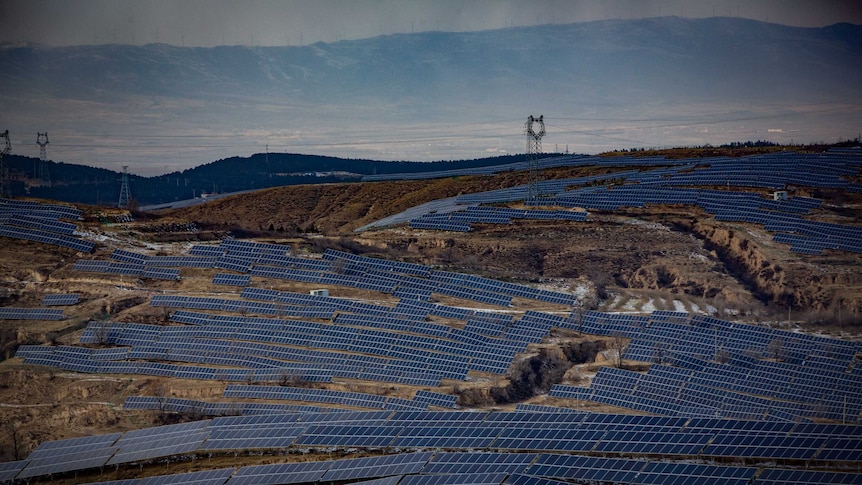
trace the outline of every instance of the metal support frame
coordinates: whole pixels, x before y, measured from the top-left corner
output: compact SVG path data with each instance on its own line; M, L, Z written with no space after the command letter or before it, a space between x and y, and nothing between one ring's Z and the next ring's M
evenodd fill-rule
M537 201L541 196L540 191L541 173L539 165L540 154L542 153L541 139L546 134L545 127L542 115L536 118L530 114L525 125L526 140L527 146L527 158L529 166L528 200L533 201Z
M40 148L40 157L38 176L40 183L44 186L50 185L50 175L47 160L47 151L46 147L50 143L48 139L48 132L42 133L37 132L37 144ZM34 177L36 177L37 173L34 173Z
M128 176L128 166L123 166L123 172L121 180L121 186L118 203L118 208L128 208L131 200L131 196L130 192Z

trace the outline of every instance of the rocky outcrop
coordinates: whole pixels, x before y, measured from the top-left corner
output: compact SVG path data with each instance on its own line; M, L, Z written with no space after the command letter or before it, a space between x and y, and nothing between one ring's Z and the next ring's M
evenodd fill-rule
M862 313L862 302L856 290L862 286L862 274L858 271L843 271L840 265L819 266L802 260L780 260L775 250L766 250L741 231L718 225L712 222L697 222L690 225L691 232L704 240L705 246L715 252L729 271L751 288L753 294L764 301L798 309L802 308L815 311L837 310L838 305L849 315Z

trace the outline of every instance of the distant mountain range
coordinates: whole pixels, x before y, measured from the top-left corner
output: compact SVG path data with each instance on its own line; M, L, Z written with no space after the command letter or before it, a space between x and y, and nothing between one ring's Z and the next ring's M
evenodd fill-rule
M244 47L187 48L158 44L141 46L111 45L60 47L5 45L0 48L0 105L13 138L13 150L23 155L22 144L35 153L35 132L47 131L53 136L49 151L63 161L118 167L131 163L135 173L164 173L216 159L259 152L269 143L291 152L307 150L350 158L421 160L479 158L478 153L523 152L522 123L529 114L544 114L549 122L546 143L572 144L576 151L650 145L700 144L772 137L776 141L831 141L830 136L855 136L862 125L862 26L842 24L821 28L798 28L736 18L691 19L668 17L503 29L468 33L415 33L297 47Z
M496 102L517 91L527 96L580 102L641 96L680 100L726 99L781 100L790 97L812 101L833 100L836 95L858 100L862 71L857 63L862 53L862 26L843 24L818 29L798 28L734 18L690 19L668 17L643 20L609 21L507 29L469 33L430 33L404 34L302 47L242 47L188 48L159 44L141 46L111 45L69 47L5 46L0 52L0 82L8 93L94 101L131 96L158 96L204 100L242 96L276 96L317 103L398 102L405 99L481 102Z

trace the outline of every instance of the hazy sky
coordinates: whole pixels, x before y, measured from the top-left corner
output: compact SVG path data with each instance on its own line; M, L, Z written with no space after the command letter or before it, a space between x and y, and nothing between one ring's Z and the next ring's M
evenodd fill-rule
M55 0L0 0L0 42L26 41L58 46L113 43L134 44L161 43L190 46L239 45L297 45L372 37L385 34L427 31L469 31L552 23L570 23L606 19L623 19L674 15L695 18L717 16L742 17L794 26L817 27L842 22L862 24L862 2L827 0L446 0Z

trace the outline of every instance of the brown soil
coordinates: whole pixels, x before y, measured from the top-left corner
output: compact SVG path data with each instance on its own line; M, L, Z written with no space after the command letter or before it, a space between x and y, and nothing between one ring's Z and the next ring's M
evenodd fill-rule
M195 221L201 228L216 230L233 230L240 228L247 231L275 235L292 235L305 232L349 236L357 228L423 203L442 198L509 187L527 182L527 175L521 172L510 172L491 177L471 176L432 180L292 186L267 189L248 194L220 199L200 205L164 214L173 220ZM548 178L567 178L615 171L610 169L562 168L549 171L544 175Z

